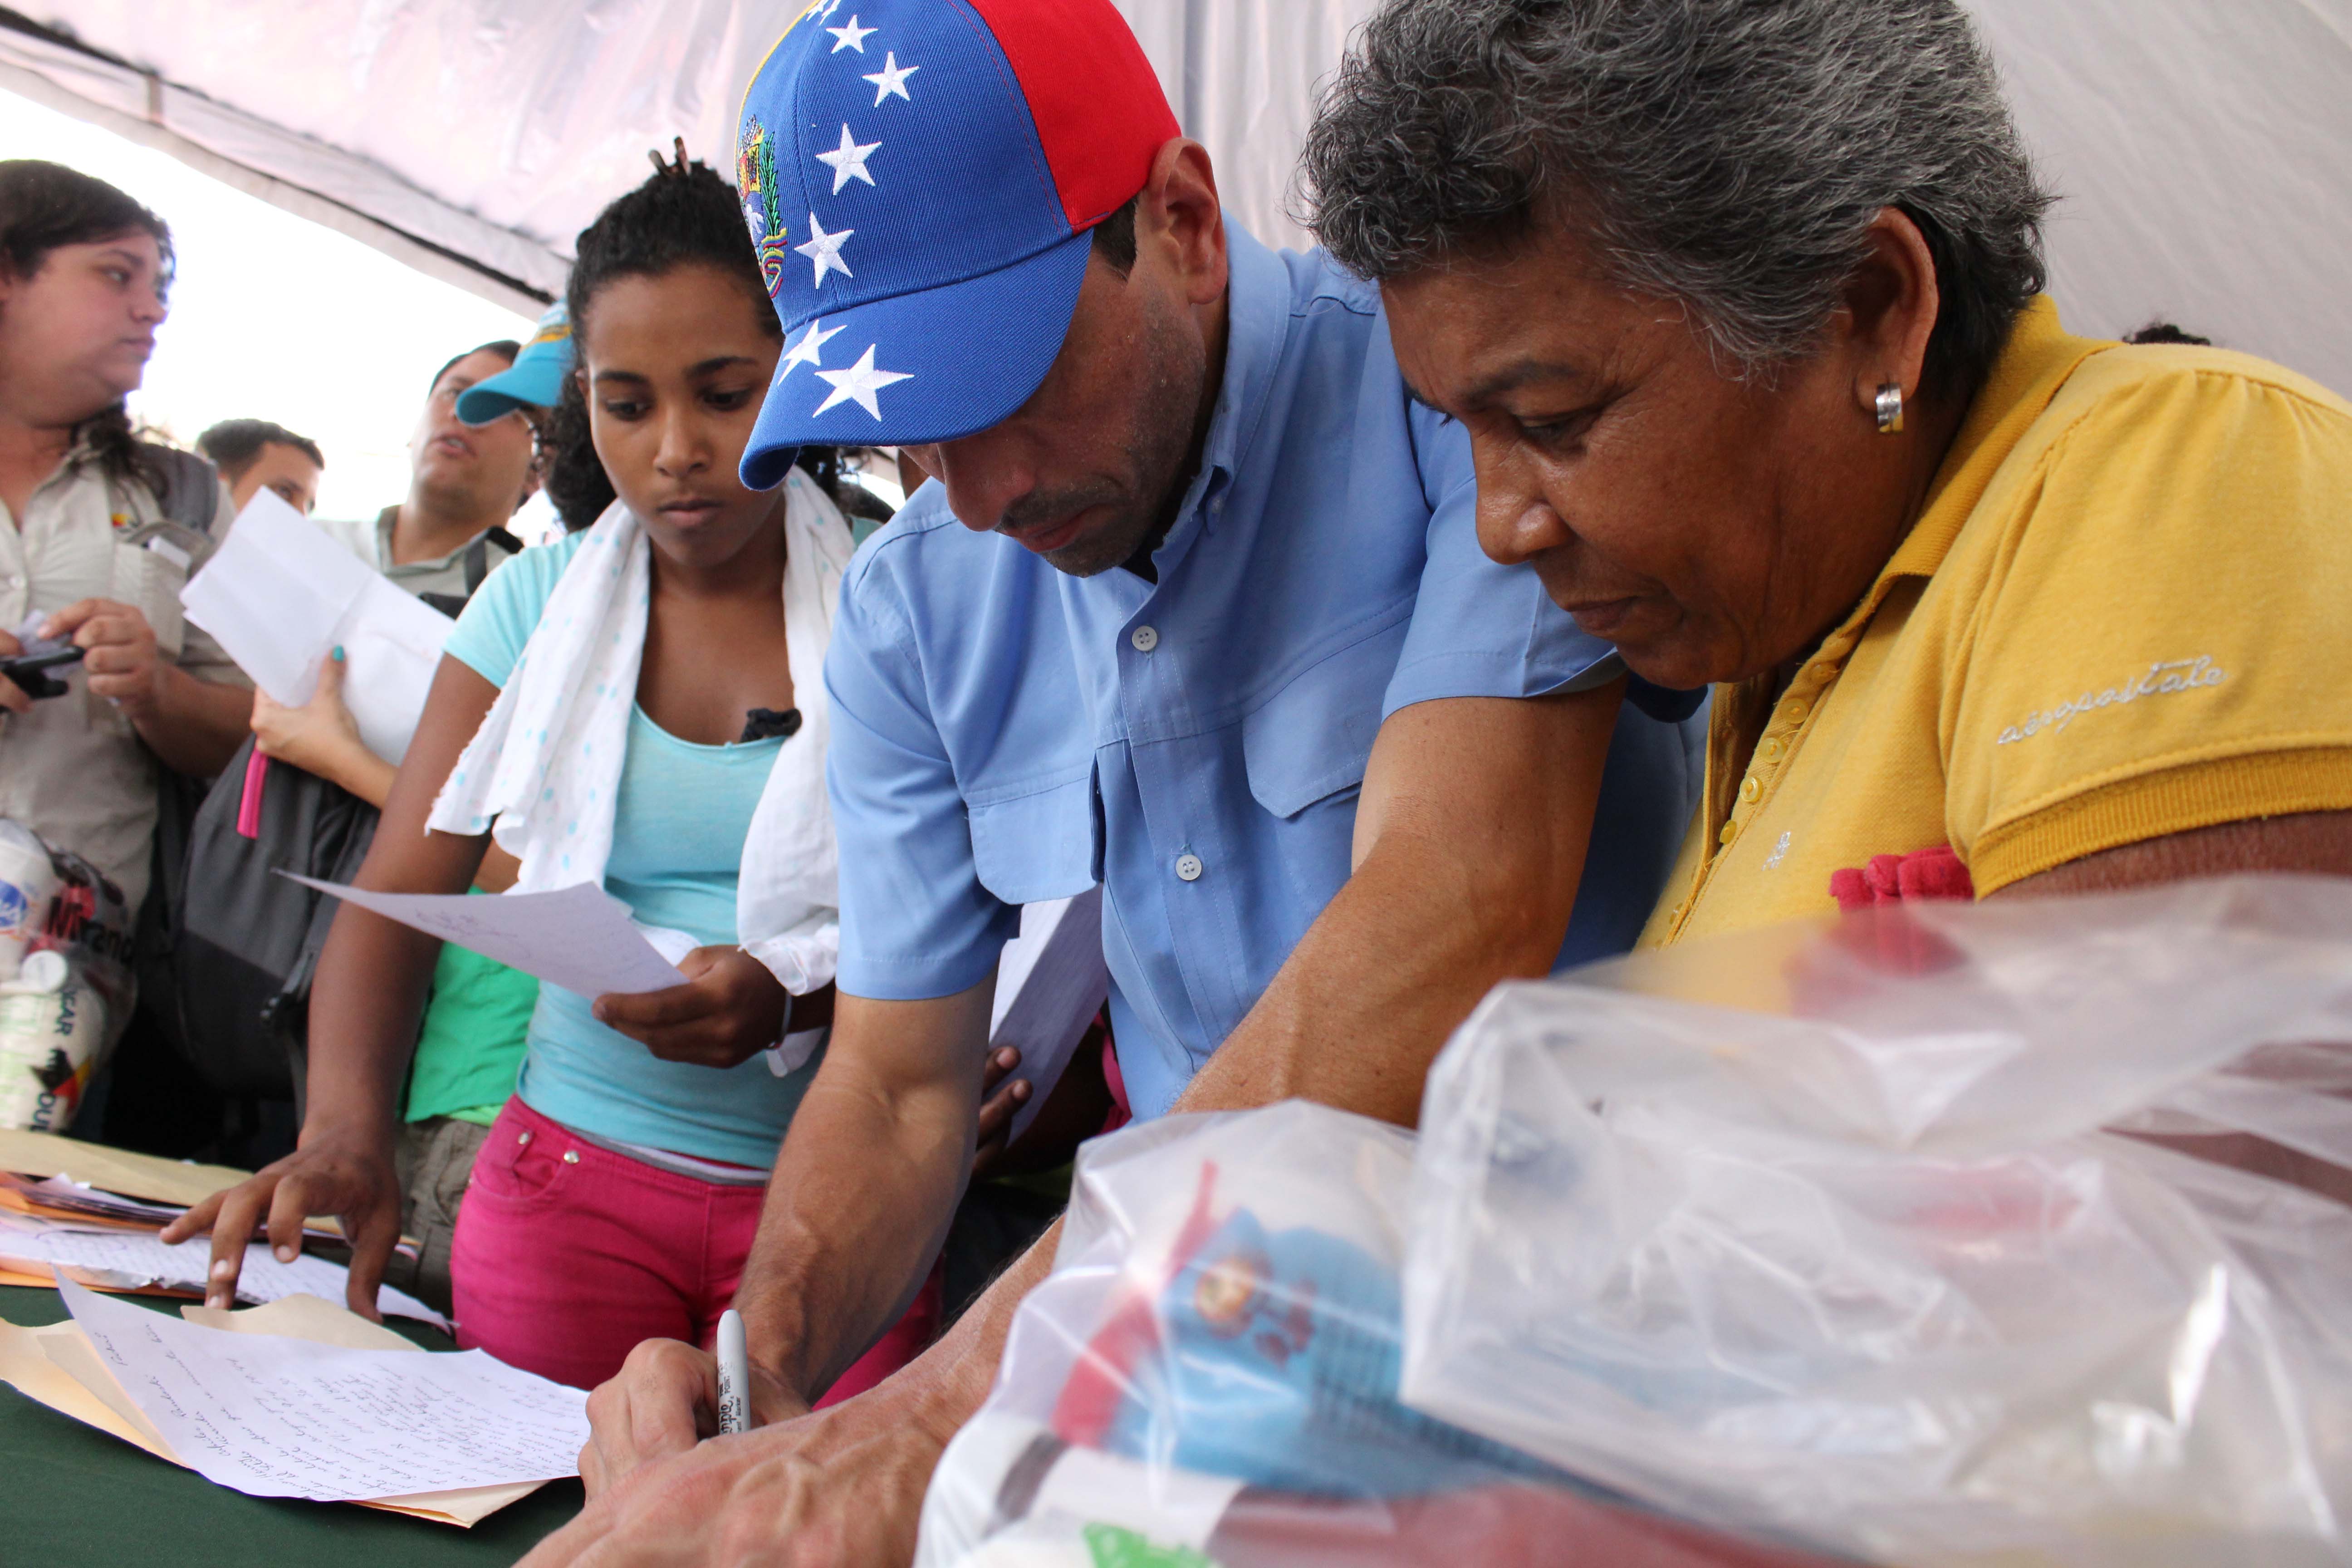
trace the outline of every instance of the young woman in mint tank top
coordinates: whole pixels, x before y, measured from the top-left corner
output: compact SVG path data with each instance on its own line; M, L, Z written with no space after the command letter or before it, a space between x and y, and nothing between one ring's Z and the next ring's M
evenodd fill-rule
M708 1343L748 1255L775 1150L819 1062L832 997L831 829L823 788L821 655L850 534L832 499L803 471L767 493L744 489L737 467L782 350L734 189L703 165L679 161L614 203L581 237L568 299L580 363L572 387L617 500L593 529L512 559L483 584L456 630L360 880L403 893L465 889L495 832L524 862L520 891L596 879L677 963L688 983L665 992L590 997L543 985L517 1092L491 1131L459 1215L452 1267L460 1341L558 1380L593 1387L646 1339ZM347 907L322 956L311 1011L310 1099L300 1151L191 1216L239 1237L268 1214L339 1213L354 1240L352 1304L364 1311L398 1227L391 1146L395 1105L436 944L415 931ZM834 1386L829 1400L860 1392L920 1351L937 1325L936 1279L894 1330ZM1011 1117L1015 1089L984 1111L983 1137Z

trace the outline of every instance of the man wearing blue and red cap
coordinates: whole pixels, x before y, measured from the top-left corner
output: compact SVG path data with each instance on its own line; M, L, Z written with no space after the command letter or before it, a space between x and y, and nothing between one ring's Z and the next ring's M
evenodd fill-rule
M743 464L747 483L775 483L801 444L901 446L935 479L859 555L845 584L824 681L842 877L840 997L829 1055L788 1136L741 1292L765 1430L688 1453L712 1399L710 1361L688 1346L649 1343L592 1401L591 1511L532 1561L557 1563L598 1542L620 1561L753 1560L763 1543L793 1542L793 1562L903 1560L938 1449L988 1388L1014 1304L1048 1267L1050 1236L927 1355L887 1385L825 1415L793 1420L896 1314L929 1269L968 1169L996 959L1024 905L1101 886L1118 1065L1137 1116L1258 1105L1296 1094L1410 1123L1435 1050L1492 983L1631 946L1696 802L1689 737L1664 692L1627 707L1616 657L1477 547L1468 441L1406 393L1373 289L1314 256L1276 255L1223 221L1207 154L1181 135L1144 56L1108 0L819 0L788 29L751 87L740 124L738 182L788 344Z

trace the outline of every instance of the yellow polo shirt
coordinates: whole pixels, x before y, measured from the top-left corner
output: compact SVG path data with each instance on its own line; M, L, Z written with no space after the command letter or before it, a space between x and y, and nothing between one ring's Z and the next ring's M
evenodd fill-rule
M2352 808L2352 405L2300 375L2246 355L2193 347L2115 345L2067 336L2046 298L2024 312L1931 489L1921 516L1861 604L1815 650L1776 700L1770 676L1717 689L1703 803L1680 863L1643 937L1645 946L1832 910L1831 873L1887 855L1949 846L1969 870L1979 897L2082 857L2154 837L2265 816Z

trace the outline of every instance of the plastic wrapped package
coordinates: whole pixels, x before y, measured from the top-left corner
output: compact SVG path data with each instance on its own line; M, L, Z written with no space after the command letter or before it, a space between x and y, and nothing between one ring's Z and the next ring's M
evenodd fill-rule
M2105 898L1902 907L1665 950L1491 995L1441 1056L1425 1099L1405 1270L1407 1401L1679 1517L1887 1563L2270 1564L2352 1563L2352 881L2245 877Z
M120 890L81 857L51 848L17 824L1 820L0 916L5 916L7 977L0 980L0 1128L63 1132L72 1126L86 1088L129 1022L136 993L131 957L134 921Z
M1401 1363L1400 1270L1413 1141L1392 1127L1297 1102L1241 1115L1167 1118L1087 1145L1054 1276L1019 1309L995 1391L948 1449L926 1499L919 1557L922 1568L1196 1568L1283 1564L1352 1568L1532 1560L1622 1568L1699 1568L1703 1564L1796 1565L1811 1559L1730 1542L1617 1504L1520 1454L1406 1408L1396 1398Z

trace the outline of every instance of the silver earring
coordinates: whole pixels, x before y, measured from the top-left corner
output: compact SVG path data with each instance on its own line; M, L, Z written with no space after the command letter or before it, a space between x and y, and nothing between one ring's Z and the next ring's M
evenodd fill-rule
M1889 382L1881 384L1877 391L1875 401L1877 426L1880 434L1891 436L1901 433L1904 427L1904 395L1899 383Z

